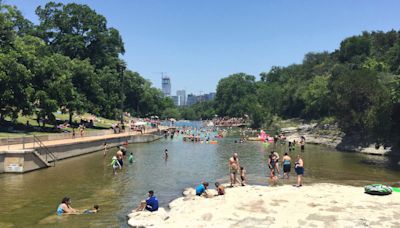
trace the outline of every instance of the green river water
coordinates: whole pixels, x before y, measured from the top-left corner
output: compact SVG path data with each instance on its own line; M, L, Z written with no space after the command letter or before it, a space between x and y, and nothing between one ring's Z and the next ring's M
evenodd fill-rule
M265 148L260 142L249 142L242 144L232 143L237 138L233 136L224 138L216 145L184 142L180 136L173 139L163 139L149 144L130 144L127 150L134 154L134 163L129 165L126 160L124 169L114 177L110 165L111 159L116 150L111 150L104 158L102 151L58 162L56 167L41 170L21 175L0 175L0 227L127 227L126 215L145 197L148 190L153 190L160 201L160 206L167 207L168 203L175 198L180 197L182 190L186 187L194 187L202 181L218 182L229 182L228 175L227 162L233 151L237 152L242 165L247 169L249 183L267 185L267 158L270 148ZM392 184L398 182L400 177L399 159L336 151L322 146L306 145L306 150L303 154L305 166L305 184L327 182L361 186L371 183L385 183ZM99 203L101 210L98 214L88 215L74 215L57 217L55 213L57 207L64 196L72 197L72 207L79 209L89 208ZM166 162L163 157L163 152L166 147L169 151L169 158ZM288 181L280 181L280 184L293 184L295 177ZM277 148L281 154L286 149L282 146ZM300 151L298 147L295 152L291 152L292 158Z

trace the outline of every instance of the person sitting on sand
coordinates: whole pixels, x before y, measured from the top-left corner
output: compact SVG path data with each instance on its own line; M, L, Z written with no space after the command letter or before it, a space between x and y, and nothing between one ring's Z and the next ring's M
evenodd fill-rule
M68 214L75 214L79 212L75 209L71 207L71 199L68 197L64 197L62 200L61 204L58 206L57 211L57 215Z
M247 179L246 176L246 169L242 166L240 167L240 171L241 185L244 186L245 186L246 180Z
M135 210L137 211L141 211L146 210L152 212L157 211L158 209L158 199L154 195L154 191L152 190L151 189L148 193L148 197L145 201L141 201L141 202L140 206Z
M84 210L82 214L92 214L97 213L100 209L99 210L99 205L95 205L94 204L93 209L88 209Z
M209 184L208 182L203 182L203 183L199 185L196 189L196 195L198 196L202 196L202 195L206 196L207 195L206 190L208 188Z
M297 159L295 163L295 171L297 175L297 183L296 187L301 187L302 185L302 177L304 174L304 163L300 155L301 154L297 155Z
M236 185L238 171L240 166L239 160L238 158L238 154L236 153L234 153L232 157L229 160L230 178L231 184L231 186L232 188L235 183Z
M216 189L218 193L217 195L225 195L225 187L218 182L216 182L215 185Z
M285 178L285 176L288 180L289 179L289 175L291 170L291 157L287 154L289 153L285 153L282 159L283 169L283 178Z

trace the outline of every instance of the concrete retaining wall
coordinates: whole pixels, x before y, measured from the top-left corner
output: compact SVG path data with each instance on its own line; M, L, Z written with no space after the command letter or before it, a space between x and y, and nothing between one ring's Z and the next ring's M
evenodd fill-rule
M152 142L161 138L160 136L151 134L146 134L144 135L138 135L107 139L96 140L84 142L65 144L53 146L49 146L48 149L60 160L94 152L104 150L104 142L107 142L109 148L119 146L123 144L127 141L130 143L145 143ZM49 165L44 161L46 152L44 148L35 148L37 150L31 149L16 151L10 151L0 152L0 173L6 172L17 173L21 173L47 167Z

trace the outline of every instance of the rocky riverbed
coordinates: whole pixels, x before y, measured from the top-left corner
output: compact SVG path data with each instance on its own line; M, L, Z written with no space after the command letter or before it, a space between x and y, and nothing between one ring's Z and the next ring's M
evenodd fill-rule
M292 141L294 140L299 141L300 137L303 136L306 138L306 143L326 145L327 146L335 148L339 150L348 151L353 151L367 154L378 155L387 155L391 150L390 146L385 148L382 144L378 146L378 147L373 143L363 143L363 146L356 142L361 141L356 137L345 137L344 133L340 131L336 125L320 125L315 123L313 124L303 124L296 127L292 127L282 128L281 130L286 136L288 141Z
M169 212L162 208L157 212L134 212L128 215L129 219L128 224L133 227L255 227L400 227L400 193L396 193L386 196L373 196L365 194L363 187L358 187L329 184L318 184L310 186L304 186L299 188L288 185L275 187L259 186L251 186L228 188L225 196L218 196L211 198L198 197L193 194L193 189L186 190L184 196L174 200L169 205Z

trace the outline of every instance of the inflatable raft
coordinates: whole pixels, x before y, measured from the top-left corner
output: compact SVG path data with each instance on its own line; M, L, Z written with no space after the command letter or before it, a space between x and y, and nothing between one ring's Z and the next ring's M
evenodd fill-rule
M364 187L365 191L365 193L373 195L388 195L392 193L392 188L388 186L380 184L371 184L373 185L368 185Z

